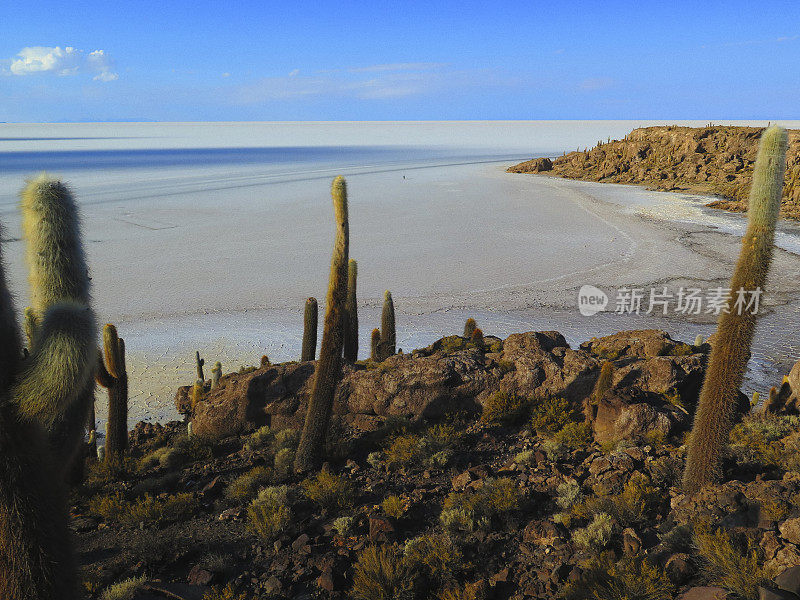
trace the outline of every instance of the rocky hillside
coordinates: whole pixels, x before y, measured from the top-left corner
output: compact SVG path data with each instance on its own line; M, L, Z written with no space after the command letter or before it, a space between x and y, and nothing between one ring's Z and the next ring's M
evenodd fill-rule
M192 407L182 389L175 399L194 424L190 437L185 423L139 424L131 434L131 451L120 464L88 464L88 478L72 493L72 519L88 598L143 600L252 600L265 598L387 600L670 599L800 599L800 447L797 416L746 415L736 427L723 467L724 481L692 499L678 488L685 452L683 446L710 346L680 343L659 330L620 332L571 348L557 332L531 332L480 341L454 336L378 364L365 361L349 367L337 398L335 434L329 442L325 469L304 479L291 471L314 362L271 364L227 375ZM610 366L612 376L599 386L599 374ZM791 382L800 383L800 367Z
M635 129L622 140L602 142L590 150L571 152L554 160L535 159L512 166L507 171L517 173L532 173L543 172L567 178L606 182L645 185L654 189L669 191L685 191L722 197L711 206L736 211L745 211L761 128L726 126L712 126L700 128L673 126L658 126ZM783 216L800 220L800 130L789 130L790 145L787 160L786 183L783 202Z

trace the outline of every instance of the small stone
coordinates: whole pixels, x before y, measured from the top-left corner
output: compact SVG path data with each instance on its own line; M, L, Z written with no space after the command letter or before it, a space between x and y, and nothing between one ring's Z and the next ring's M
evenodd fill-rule
M623 530L622 534L623 536L623 552L627 555L637 555L641 549L642 545L641 539L633 529L629 527Z
M800 596L800 566L794 566L785 570L779 575L774 580L778 588L795 594Z
M209 585L213 579L213 573L203 568L199 565L195 565L189 572L187 577L187 581L190 585L205 586Z
M782 537L790 542L794 544L800 544L800 518L793 518L785 521L780 525L779 530Z
M694 569L691 562L688 554L682 553L678 553L670 556L665 565L665 572L670 581L676 585L683 585L689 580L694 573Z
M795 594L784 590L766 588L759 585L759 600L798 600L799 597Z
M452 480L452 486L454 490L459 491L463 491L469 483L473 482L473 478L469 471L465 471L460 474L455 476Z
M677 598L680 600L727 600L728 596L727 592L723 588L708 586L692 587Z
M324 572L317 578L316 583L318 587L329 592L334 591L334 584L332 575L331 571Z
M382 516L374 515L369 517L369 537L372 542L387 541L391 537L395 530L389 520Z
M291 548L296 552L300 550L310 542L310 538L307 534L303 533L292 543Z
M282 585L280 581L275 576L271 576L263 585L262 588L267 595L274 595L280 593L282 589Z

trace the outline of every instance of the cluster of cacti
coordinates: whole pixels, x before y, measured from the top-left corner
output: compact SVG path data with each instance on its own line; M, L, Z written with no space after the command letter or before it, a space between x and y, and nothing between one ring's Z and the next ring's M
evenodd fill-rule
M125 357L125 344L123 339L119 337L115 326L111 324L106 324L103 329L103 354L99 355L96 377L97 383L108 390L108 417L105 446L105 461L111 461L118 459L127 448L128 438L128 380Z
M477 328L477 324L475 319L470 317L466 320L463 337L471 340L473 333Z
M318 322L318 307L317 300L310 296L306 301L304 313L304 326L301 356L301 362L311 361L315 359L316 353Z
M336 224L336 236L332 257L321 348L303 430L295 459L295 471L306 472L319 466L330 419L336 389L341 377L341 367L343 344L343 328L348 279L349 229L346 181L340 176L334 179L331 190Z
M29 182L22 194L23 233L26 240L32 308L25 320L30 353L24 360L11 296L0 264L0 477L0 524L0 598L19 600L51 598L73 599L77 597L76 578L69 534L67 512L61 482L83 440L94 388L93 382L96 354L96 326L90 305L89 278L82 247L78 212L69 190L61 183L41 176Z
M222 367L221 362L217 361L212 368L211 373L211 390L216 389L219 385L220 380L222 375Z
M348 272L347 296L345 307L344 337L343 346L344 357L345 361L352 363L356 362L358 351L358 325L357 302L357 262L353 259L349 259Z
M720 455L728 440L740 388L749 359L756 318L753 304L736 307L730 306L730 311L721 313L691 434L683 480L684 488L691 493L713 481L718 473ZM773 252L775 227L780 207L784 177L788 139L786 131L778 127L769 127L762 135L754 170L749 200L747 230L743 238L740 255L731 280L730 288L734 295L740 290L753 292L764 287Z

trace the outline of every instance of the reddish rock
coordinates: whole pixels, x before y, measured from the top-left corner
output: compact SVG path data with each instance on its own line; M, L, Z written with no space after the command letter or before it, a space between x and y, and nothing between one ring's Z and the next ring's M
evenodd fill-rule
M389 520L385 517L377 515L369 516L369 537L372 542L385 542L390 540L394 533L395 529Z

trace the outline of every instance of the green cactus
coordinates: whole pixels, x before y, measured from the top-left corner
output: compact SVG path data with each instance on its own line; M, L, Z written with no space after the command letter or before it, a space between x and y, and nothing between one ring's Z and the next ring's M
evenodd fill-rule
M62 482L83 437L91 404L92 378L96 353L94 316L90 308L89 281L81 242L79 221L74 201L64 185L41 176L29 182L22 194L21 207L33 307L25 322L37 324L29 330L30 355L21 361L20 336L0 260L0 433L0 476L3 492L0 496L0 599L29 600L52 598L74 600L78 597L76 573L68 526L68 515Z
M26 333L29 337L29 357L25 360L12 393L12 397L23 417L39 422L45 427L57 470L66 475L81 450L90 409L94 400L94 386L93 375L96 350L96 324L90 305L90 282L80 232L80 219L72 194L64 184L41 175L29 181L22 192L20 206L32 305L25 313Z
M321 348L303 430L294 463L295 471L302 473L318 467L322 458L322 452L328 428L336 389L341 377L341 363L343 343L343 323L347 293L349 238L348 207L346 183L343 177L339 176L334 179L331 192L333 201L336 226L336 237L332 257Z
M316 353L318 322L318 308L317 299L310 297L306 300L304 316L304 327L301 356L301 362L311 361L315 359Z
M382 359L380 357L381 349L380 342L381 336L380 329L374 328L371 334L371 355L370 357L372 361L378 362Z
M344 360L352 363L356 362L358 351L358 325L357 302L357 263L354 259L350 259L348 266L348 279L347 298L345 306L344 353Z
M480 346L484 345L484 338L483 333L481 329L476 327L472 332L470 339L475 345Z
M609 361L605 361L601 366L600 372L591 396L592 404L598 404L607 391L613 386L613 363Z
M204 383L201 379L197 379L191 390L191 408L193 414L196 407L201 400L204 392Z
M702 346L704 342L704 337L700 334L699 333L696 337L694 345L696 347Z
M391 292L385 291L381 323L381 360L393 355L396 353L395 312Z
M756 319L753 305L739 307L734 304L720 314L716 338L712 348L690 439L683 479L683 489L691 493L712 482L718 474L720 455L727 442L732 425L737 399L749 358ZM772 258L776 223L780 209L788 141L787 132L782 128L773 126L765 130L761 137L749 199L747 230L742 240L741 252L732 277L730 287L735 298L739 290L750 292L763 288Z
M126 451L128 440L128 379L125 358L125 347L124 340L118 337L116 327L111 324L106 324L103 330L104 354L99 356L96 377L97 383L103 387L107 388L109 397L105 455L106 461L112 461L117 459Z
M477 327L476 319L472 318L468 318L465 324L463 337L468 338L466 339L471 339L473 333Z
M197 379L205 381L204 373L203 368L206 361L200 357L199 351L196 351L196 363Z
M217 388L222 375L222 367L221 362L217 361L211 371L211 388L212 390Z

